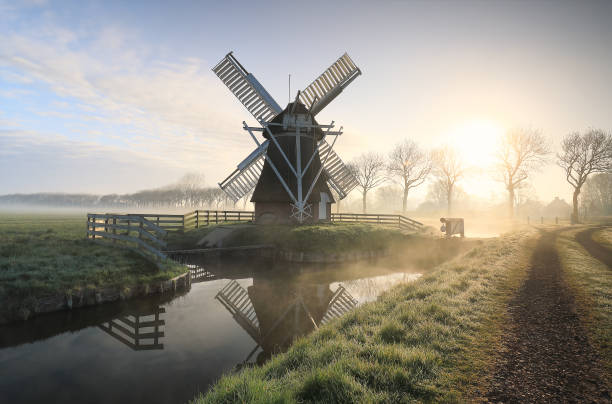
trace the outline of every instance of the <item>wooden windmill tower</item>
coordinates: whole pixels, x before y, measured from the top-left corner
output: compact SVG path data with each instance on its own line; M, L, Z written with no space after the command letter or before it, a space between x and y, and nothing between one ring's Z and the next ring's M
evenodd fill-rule
M254 189L251 201L255 206L255 221L261 223L280 223L326 221L331 217L331 205L334 201L329 189L333 189L341 200L357 185L356 178L332 149L343 128L333 132L334 122L319 126L314 117L349 85L362 72L345 53L303 91L298 91L296 99L283 110L257 80L238 61L231 52L212 69L215 73L258 121L262 127L249 127L243 120L243 127L250 135L257 147L228 177L219 184L222 190L236 202ZM264 135L261 143L256 135L257 131ZM327 142L328 137L333 137L331 144Z

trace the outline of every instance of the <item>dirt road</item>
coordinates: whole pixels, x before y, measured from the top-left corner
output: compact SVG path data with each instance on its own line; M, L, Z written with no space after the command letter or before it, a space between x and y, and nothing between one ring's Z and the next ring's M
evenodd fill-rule
M562 279L561 267L555 246L556 232L544 232L533 254L527 279L509 304L510 321L505 330L502 350L495 364L493 376L483 402L521 403L526 402L564 403L569 402L611 403L609 383L600 365L600 356L590 344L576 311L574 299L571 291Z

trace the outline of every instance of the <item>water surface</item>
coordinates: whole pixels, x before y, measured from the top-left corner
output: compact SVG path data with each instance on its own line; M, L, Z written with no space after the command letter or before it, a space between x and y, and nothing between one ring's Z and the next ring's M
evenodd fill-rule
M447 258L439 252L419 249L419 253L409 253L395 260L331 266L293 266L266 262L188 259L194 279L191 289L184 293L158 296L45 315L28 321L0 327L0 402L7 403L54 402L99 403L119 402L142 403L184 403L200 392L204 392L224 373L265 362L272 355L287 349L295 337L306 334L363 303L374 300L384 291L397 284L414 281L421 272ZM442 249L450 256L462 250L465 244L451 242Z

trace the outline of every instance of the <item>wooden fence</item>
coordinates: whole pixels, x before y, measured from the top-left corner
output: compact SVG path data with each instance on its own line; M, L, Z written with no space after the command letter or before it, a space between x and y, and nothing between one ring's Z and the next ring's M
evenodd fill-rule
M99 239L109 239L115 243L119 242L126 246L134 248L145 255L151 256L158 262L168 257L163 251L167 245L165 241L168 230L183 230L201 227L226 222L254 222L254 211L225 211L197 210L184 215L156 214L87 214L87 238L94 240ZM331 222L369 223L397 227L404 230L419 230L423 225L419 222L401 215L379 214L334 213L331 217Z
M254 211L224 211L202 210L197 210L184 215L184 224L185 228L198 228L202 226L207 226L211 224L216 224L224 222L250 222L254 221Z
M164 240L168 232L142 216L136 215L96 214L87 214L87 238L95 241L97 239L108 239L115 243L120 243L128 247L133 248L145 255L153 257L158 262L166 258L166 256L161 250L167 246Z
M164 229L169 230L180 230L184 229L185 225L185 219L187 215L173 214L127 214L133 216L139 216L153 223L157 226Z
M331 218L331 222L342 222L365 223L385 225L397 227L403 230L418 230L422 228L423 224L419 222L401 215L385 214L366 214L344 213L332 213Z

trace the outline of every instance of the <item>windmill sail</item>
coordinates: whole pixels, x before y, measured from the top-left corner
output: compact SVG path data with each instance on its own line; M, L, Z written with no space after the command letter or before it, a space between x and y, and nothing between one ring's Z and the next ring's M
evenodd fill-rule
M321 321L321 324L325 324L333 319L341 316L347 312L355 308L358 302L344 287L345 286L340 285L332 297L329 304L326 312Z
M262 170L269 141L266 140L238 165L236 169L223 181L219 185L222 190L235 202L251 192L257 183Z
M310 109L312 114L315 115L319 112L344 90L343 89L362 73L360 69L356 66L347 53L345 53L322 74L316 79L304 90L300 94L300 101Z
M336 191L340 199L344 199L358 184L356 179L353 174L330 146L324 138L319 143L319 152L321 161L325 161L324 167L324 171L327 177L327 184ZM330 153L328 158L326 159L327 153Z
M282 111L280 107L266 90L256 79L251 73L247 72L234 56L231 51L212 69L215 73L246 108L258 121L261 119L268 122L276 115Z
M221 290L216 294L216 299L221 302L226 309L230 312L239 324L255 341L259 341L261 336L258 318L251 300L247 291L237 281L232 280Z

